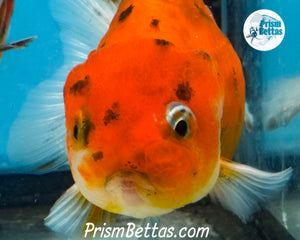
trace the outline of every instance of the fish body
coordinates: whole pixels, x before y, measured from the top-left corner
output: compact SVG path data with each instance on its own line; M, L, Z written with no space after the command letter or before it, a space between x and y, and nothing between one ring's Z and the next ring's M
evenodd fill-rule
M106 35L100 42L98 48L90 54L86 62L74 68L68 76L64 90L66 117L68 157L75 181L83 195L94 204L108 211L138 217L157 216L200 199L208 193L216 182L219 173L221 146L225 147L224 156L231 157L238 142L243 121L244 105L244 80L240 62L229 42L218 28L206 6L200 1L122 1ZM187 129L181 136L175 129L180 118Z
M263 202L282 189L291 176L293 170L289 169L276 173L267 173L230 160L239 141L245 110L245 87L241 63L230 43L217 26L208 8L200 0L126 0L120 1L86 0L51 0L54 18L61 22L66 63L54 76L54 80L46 80L33 89L11 129L7 152L13 164L28 172L39 173L50 171L64 164L67 156L75 183L54 205L45 221L46 225L56 231L71 234L83 228L86 222L100 223L104 221L110 221L113 214L121 214L137 218L156 217L197 201L208 194L213 200L234 213L245 223Z

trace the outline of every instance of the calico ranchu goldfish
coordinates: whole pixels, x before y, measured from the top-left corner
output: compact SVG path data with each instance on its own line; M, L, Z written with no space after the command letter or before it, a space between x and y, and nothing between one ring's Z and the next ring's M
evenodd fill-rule
M19 116L11 130L7 151L12 163L26 171L40 173L51 170L65 163L66 157L65 148L75 183L55 204L45 222L51 229L68 233L84 227L86 221L97 221L105 215L121 214L137 218L156 217L197 201L207 195L246 221L252 213L258 209L261 202L284 187L292 173L291 169L276 173L268 173L231 161L239 140L243 124L245 100L245 85L241 63L231 44L217 26L210 11L201 0L131 0L115 1L93 0L64 1L52 0L53 16L62 23L62 35L66 60L65 65L54 75L53 80L44 81L31 92ZM28 159L25 165L24 157Z

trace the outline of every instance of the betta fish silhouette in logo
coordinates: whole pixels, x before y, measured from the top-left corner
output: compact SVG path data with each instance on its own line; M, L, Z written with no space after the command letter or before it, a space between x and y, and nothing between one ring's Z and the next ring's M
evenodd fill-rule
M277 47L282 41L284 37L285 33L285 28L284 23L280 16L274 12L269 10L259 10L252 13L246 20L244 24L244 28L243 30L245 39L249 45L257 50L264 51L268 51L273 49Z

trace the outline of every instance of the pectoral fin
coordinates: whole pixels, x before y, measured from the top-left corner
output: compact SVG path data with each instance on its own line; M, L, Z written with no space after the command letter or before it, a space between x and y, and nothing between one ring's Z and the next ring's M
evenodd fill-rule
M209 195L216 202L220 203L225 208L233 212L245 223L253 213L258 210L261 204L283 189L292 175L292 169L290 168L277 173L271 173L258 170L249 166L233 162L229 160L222 158L220 172L218 180L212 191Z

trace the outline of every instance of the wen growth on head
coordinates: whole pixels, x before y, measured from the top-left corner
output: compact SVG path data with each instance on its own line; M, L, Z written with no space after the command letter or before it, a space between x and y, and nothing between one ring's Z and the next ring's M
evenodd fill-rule
M55 204L46 220L46 224L55 231L72 232L84 227L86 221L96 221L113 213L142 218L159 216L199 200L208 194L219 203L236 214L245 222L258 207L260 202L283 188L291 174L291 169L278 173L268 173L230 161L238 143L243 125L245 100L244 79L241 64L230 43L217 26L208 8L199 0L160 0L154 1L140 0L106 1L101 0L79 1L64 1L52 0L53 16L69 28L62 30L63 41L65 45L66 63L51 80L44 81L32 91L19 117L12 128L8 152L13 162L20 165L22 156L28 156L29 161L22 167L28 171L39 173L51 170L65 163L67 156L75 183ZM22 136L32 139L30 143L19 142ZM67 16L60 9L66 9Z

